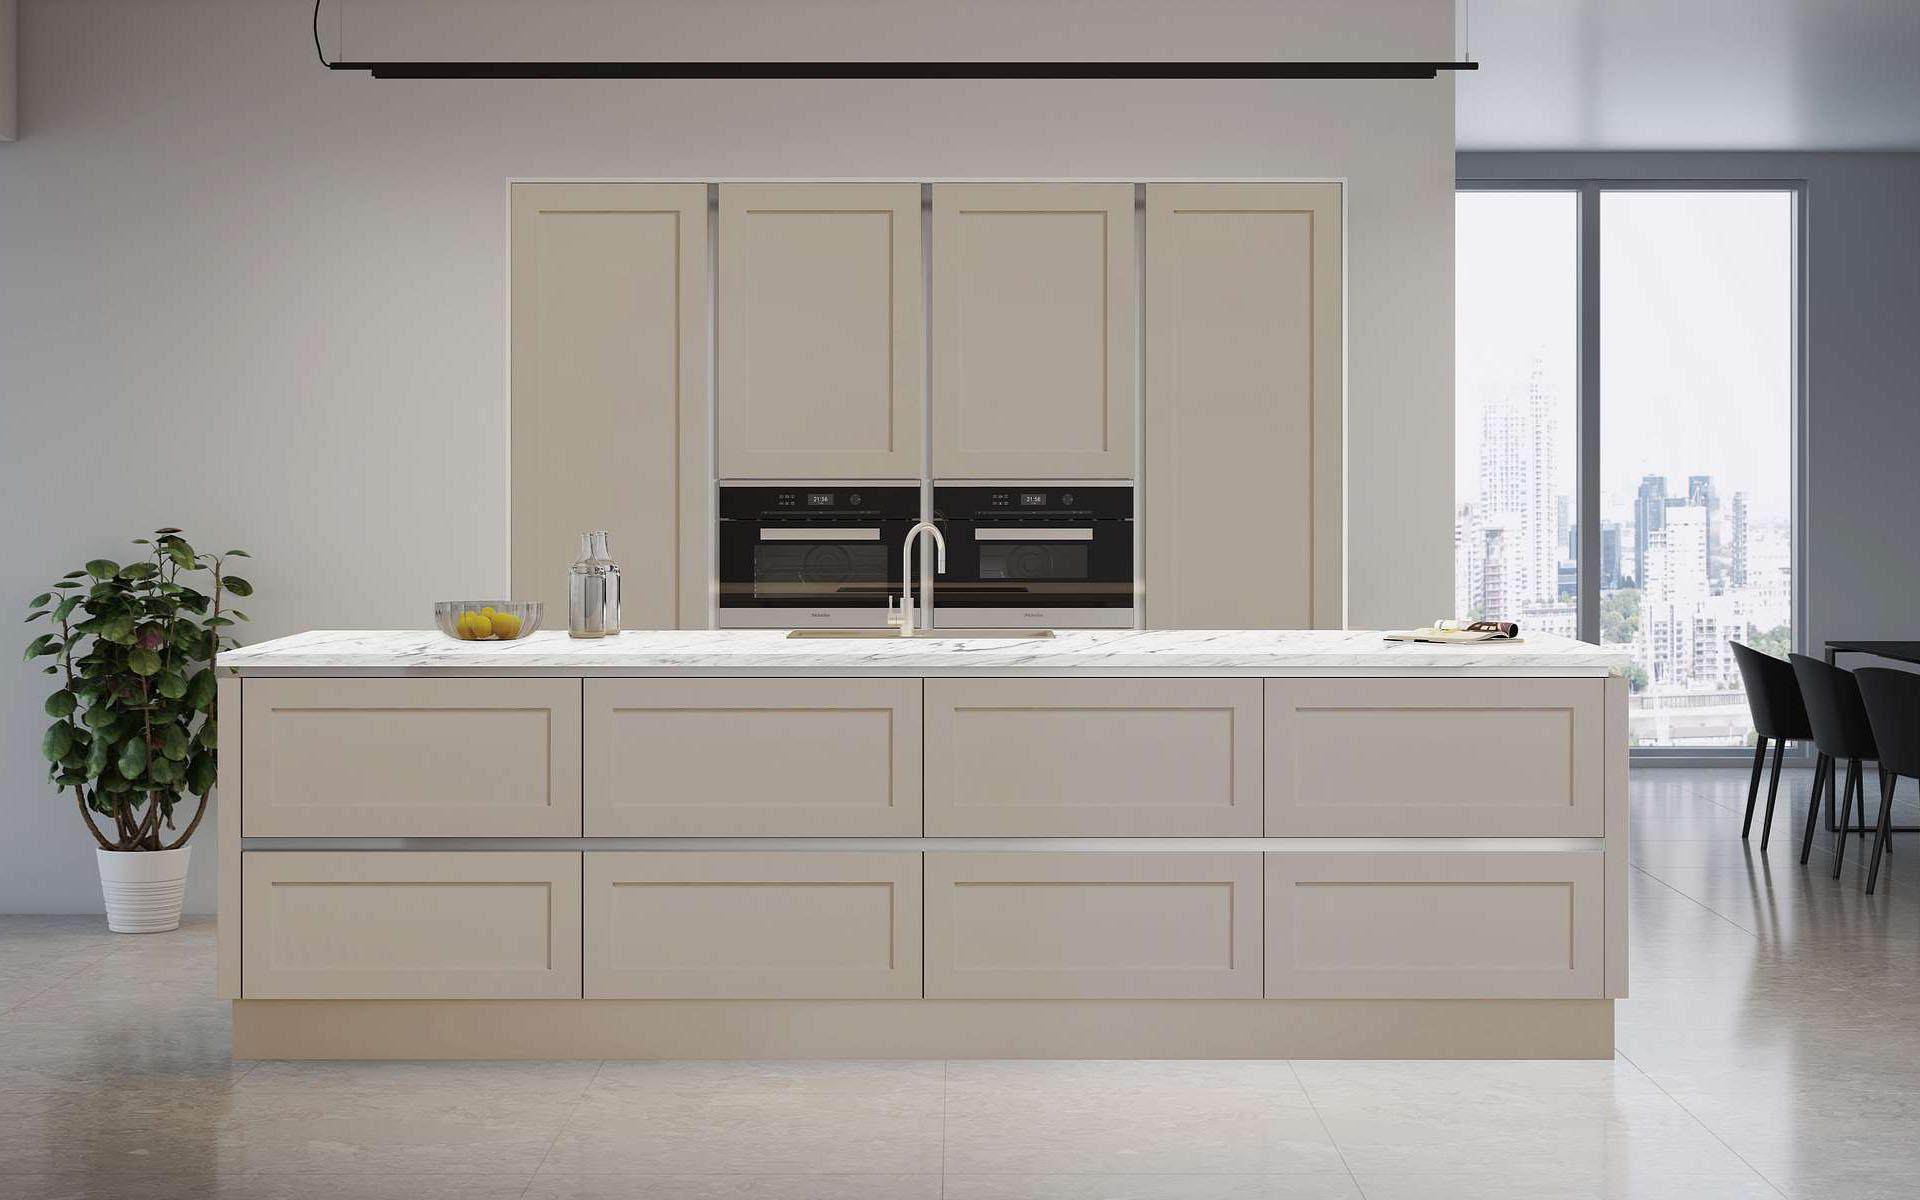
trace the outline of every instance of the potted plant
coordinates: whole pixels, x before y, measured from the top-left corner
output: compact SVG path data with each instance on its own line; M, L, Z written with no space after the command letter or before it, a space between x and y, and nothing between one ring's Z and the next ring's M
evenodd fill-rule
M42 671L59 679L44 705L53 722L44 734L43 753L58 791L73 790L81 817L95 840L109 927L116 932L159 932L177 928L183 903L191 837L205 815L217 772L216 667L218 652L235 644L224 631L246 615L223 606L223 596L245 597L253 591L247 580L226 573L226 559L247 556L239 549L216 555L197 553L175 527L135 541L146 557L125 565L99 558L68 574L30 602L28 622L43 621L55 627L31 640L26 659L54 658ZM190 794L197 802L191 817L182 824L175 815ZM190 583L200 576L211 576L204 592Z

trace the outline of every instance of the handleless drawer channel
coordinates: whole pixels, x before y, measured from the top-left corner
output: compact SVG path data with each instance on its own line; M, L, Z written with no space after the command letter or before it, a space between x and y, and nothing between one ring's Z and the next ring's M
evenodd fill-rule
M580 836L581 685L573 679L332 679L250 679L244 687L241 755L244 833L248 836L337 837L446 837Z
M917 679L737 679L588 680L585 685L585 827L587 836L797 837L921 835L921 682Z

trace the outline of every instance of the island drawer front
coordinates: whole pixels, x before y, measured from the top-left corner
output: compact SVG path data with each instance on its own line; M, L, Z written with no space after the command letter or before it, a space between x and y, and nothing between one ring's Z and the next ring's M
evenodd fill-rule
M587 836L919 836L921 832L921 681L915 678L724 679L611 679L586 681L585 826Z
M580 836L581 682L573 679L263 679L245 681L241 746L244 835L250 836Z
M1597 998L1603 995L1603 855L1598 851L1291 851L1266 854L1266 995L1270 998Z
M1269 680L1266 686L1265 831L1268 836L1431 836L1556 837L1604 835L1605 720L1603 679L1318 679Z
M985 678L927 680L927 836L1259 836L1261 832L1261 681L1228 679L1084 679Z
M581 981L581 855L576 852L310 852L246 851L242 866L245 913L242 941L243 997L250 999L481 999L579 998Z
M639 852L586 853L585 995L592 999L897 999L921 997L921 855L916 852Z
M1087 999L1258 998L1262 993L1261 864L1258 852L1030 852L929 852L926 856L926 996L931 999Z

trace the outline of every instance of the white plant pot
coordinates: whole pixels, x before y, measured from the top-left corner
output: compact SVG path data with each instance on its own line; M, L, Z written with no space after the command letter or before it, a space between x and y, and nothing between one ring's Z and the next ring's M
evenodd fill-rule
M154 933L175 930L180 923L189 864L190 846L170 850L126 852L96 849L109 930L123 933Z

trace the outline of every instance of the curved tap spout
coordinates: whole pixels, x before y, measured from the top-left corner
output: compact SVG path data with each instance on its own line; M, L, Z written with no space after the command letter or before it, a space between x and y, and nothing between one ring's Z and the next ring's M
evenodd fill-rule
M945 572L946 545L942 531L933 523L922 521L910 528L905 536L903 547L903 589L901 598L899 623L902 637L911 637L914 633L914 579L916 568L914 553L919 536L924 532L932 535L936 550L935 574ZM920 604L928 608L929 585L924 575L920 581Z

